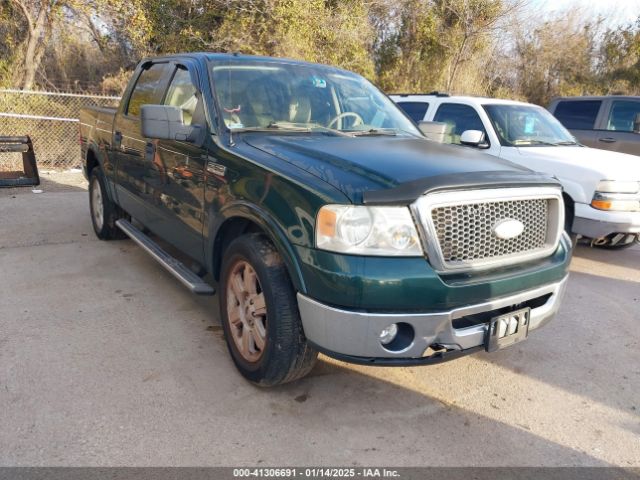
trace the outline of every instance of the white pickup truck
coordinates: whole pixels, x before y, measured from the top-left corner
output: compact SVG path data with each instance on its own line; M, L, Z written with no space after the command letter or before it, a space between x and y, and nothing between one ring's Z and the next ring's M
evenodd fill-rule
M591 244L605 248L623 248L640 242L640 161L637 156L589 148L582 145L544 108L531 104L506 100L474 97L450 96L435 92L427 95L391 95L392 99L418 124L425 135L432 140L482 149L488 153L524 166L533 170L553 175L563 184L566 209L567 230L577 235L591 239Z

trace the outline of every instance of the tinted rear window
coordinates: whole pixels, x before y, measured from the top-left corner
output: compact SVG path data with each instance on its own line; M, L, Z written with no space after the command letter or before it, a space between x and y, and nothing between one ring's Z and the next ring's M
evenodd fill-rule
M556 107L554 115L567 129L578 129L589 130L594 128L595 122L602 102L598 100L587 100L583 101L560 101Z
M429 103L423 102L399 102L398 105L413 121L417 123L423 120L425 116L427 110L429 106Z

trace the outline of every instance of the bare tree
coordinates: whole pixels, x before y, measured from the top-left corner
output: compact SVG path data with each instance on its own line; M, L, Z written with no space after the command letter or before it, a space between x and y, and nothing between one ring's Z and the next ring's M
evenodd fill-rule
M26 36L23 43L23 51L21 64L17 73L17 77L23 89L31 89L35 83L36 73L42 60L42 57L45 51L46 41L51 32L53 17L56 11L60 6L58 0L10 0L16 5L26 21L27 27Z

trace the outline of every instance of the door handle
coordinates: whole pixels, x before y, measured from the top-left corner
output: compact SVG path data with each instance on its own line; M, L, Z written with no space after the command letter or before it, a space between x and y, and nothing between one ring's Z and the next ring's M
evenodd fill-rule
M119 148L124 151L124 147L122 145L123 134L119 131L115 131L114 134L114 148Z
M155 144L152 142L148 142L146 143L145 152L145 160L153 162L155 155Z
M610 137L607 137L603 138L599 138L598 141L605 143L613 143L617 141L615 138Z

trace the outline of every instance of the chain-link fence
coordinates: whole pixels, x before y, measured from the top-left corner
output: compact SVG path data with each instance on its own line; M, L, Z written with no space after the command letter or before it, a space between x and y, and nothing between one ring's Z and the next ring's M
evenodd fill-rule
M0 136L30 136L33 142L36 157L39 168L55 169L76 167L80 165L79 128L78 120L80 108L94 106L117 106L119 97L13 90L0 90ZM0 153L0 170L11 170L18 165L23 165L20 154Z

